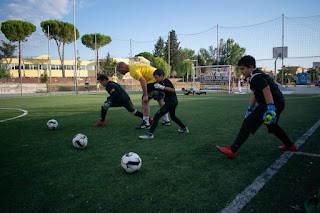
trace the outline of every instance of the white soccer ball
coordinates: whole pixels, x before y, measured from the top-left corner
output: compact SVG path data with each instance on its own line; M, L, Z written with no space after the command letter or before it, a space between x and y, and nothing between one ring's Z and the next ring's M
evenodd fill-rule
M58 127L58 123L57 120L53 119L49 119L51 120L48 120L47 125L50 130L53 130L57 128Z
M72 143L75 148L84 148L86 147L88 143L88 139L87 136L86 136L83 134L77 134L77 136L76 134L72 140Z
M138 154L137 154L133 152L129 152L124 155L121 160L121 165L124 170L128 173L132 173L139 170L141 168L142 162L142 161Z

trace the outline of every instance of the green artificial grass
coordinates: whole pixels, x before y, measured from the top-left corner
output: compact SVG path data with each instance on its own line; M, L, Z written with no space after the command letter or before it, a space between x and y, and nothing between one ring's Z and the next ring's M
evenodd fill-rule
M267 128L263 126L242 146L234 160L229 159L218 152L215 145L231 145L237 134L244 118L250 95L239 95L212 93L198 96L178 94L179 104L176 114L189 129L191 133L185 134L178 133L178 126L171 120L171 126L158 125L152 140L142 140L137 137L146 131L133 128L142 121L128 112L123 108L112 108L107 112L106 127L94 127L100 116L100 107L107 94L93 94L68 95L33 97L0 98L0 108L15 108L27 110L29 114L24 117L0 123L0 156L1 174L0 193L1 199L0 212L176 212L217 212L224 208L229 202L277 159L283 152L276 148L282 143L267 132ZM280 124L294 142L320 119L320 98L309 95L289 95L286 104L286 108L281 116ZM295 170L289 168L298 166L302 168L311 158L304 156L294 156L283 168L276 177L248 205L243 211L249 213L251 208L259 212L269 212L266 208L259 209L261 202L275 202L272 188L276 187L281 192L280 197L287 197L292 194L287 185L274 180L295 175ZM136 152L142 159L141 171L131 174L125 174L120 165L121 156L130 151ZM88 146L83 149L75 149L71 143L73 136L79 133L85 134L88 138ZM319 153L318 139L314 139L304 146L308 152ZM135 106L141 111L141 93L131 91L130 95ZM23 113L0 109L0 121ZM49 119L56 119L59 123L58 130L49 131L46 124ZM284 203L273 208L285 211L293 203L288 199L284 199ZM159 109L156 101L151 101L151 116ZM318 170L312 170L308 176L318 175ZM319 164L319 158L313 162ZM297 159L304 160L297 164ZM319 137L319 129L315 132ZM305 191L298 189L303 193L310 193ZM312 177L306 181L313 181Z

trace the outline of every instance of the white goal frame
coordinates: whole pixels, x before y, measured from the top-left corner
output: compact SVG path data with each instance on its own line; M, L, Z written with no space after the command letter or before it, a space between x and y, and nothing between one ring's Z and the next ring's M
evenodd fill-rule
M196 69L197 76L200 82L200 90L211 90L222 91L227 90L230 95L231 91L231 84L234 77L234 67L230 65L215 65L211 66L195 66L195 71Z

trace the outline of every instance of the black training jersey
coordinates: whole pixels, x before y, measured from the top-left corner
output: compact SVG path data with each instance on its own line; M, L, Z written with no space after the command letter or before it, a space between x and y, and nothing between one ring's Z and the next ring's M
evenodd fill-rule
M164 100L166 104L177 104L178 102L178 101L177 97L176 92L169 92L165 90L164 89L165 96ZM172 83L169 79L166 78L162 83L159 84L166 86L164 87L169 87L174 89L174 87Z
M257 69L251 73L249 83L250 81L250 88L253 92L255 96L256 100L258 104L266 104L264 96L262 91L265 87L269 86L273 97L274 103L275 104L285 101L282 93L279 89L278 86L274 80L268 75L262 71Z
M126 101L130 99L130 97L129 96L123 88L118 84L112 81L108 81L106 88L107 92L111 95L111 101L119 101L117 102ZM111 93L111 92L114 88L114 92Z

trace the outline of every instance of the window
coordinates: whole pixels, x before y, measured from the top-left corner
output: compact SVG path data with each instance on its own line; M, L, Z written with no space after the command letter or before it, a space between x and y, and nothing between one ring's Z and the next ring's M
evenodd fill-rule
M87 65L86 68L88 70L95 70L95 66L91 65Z

